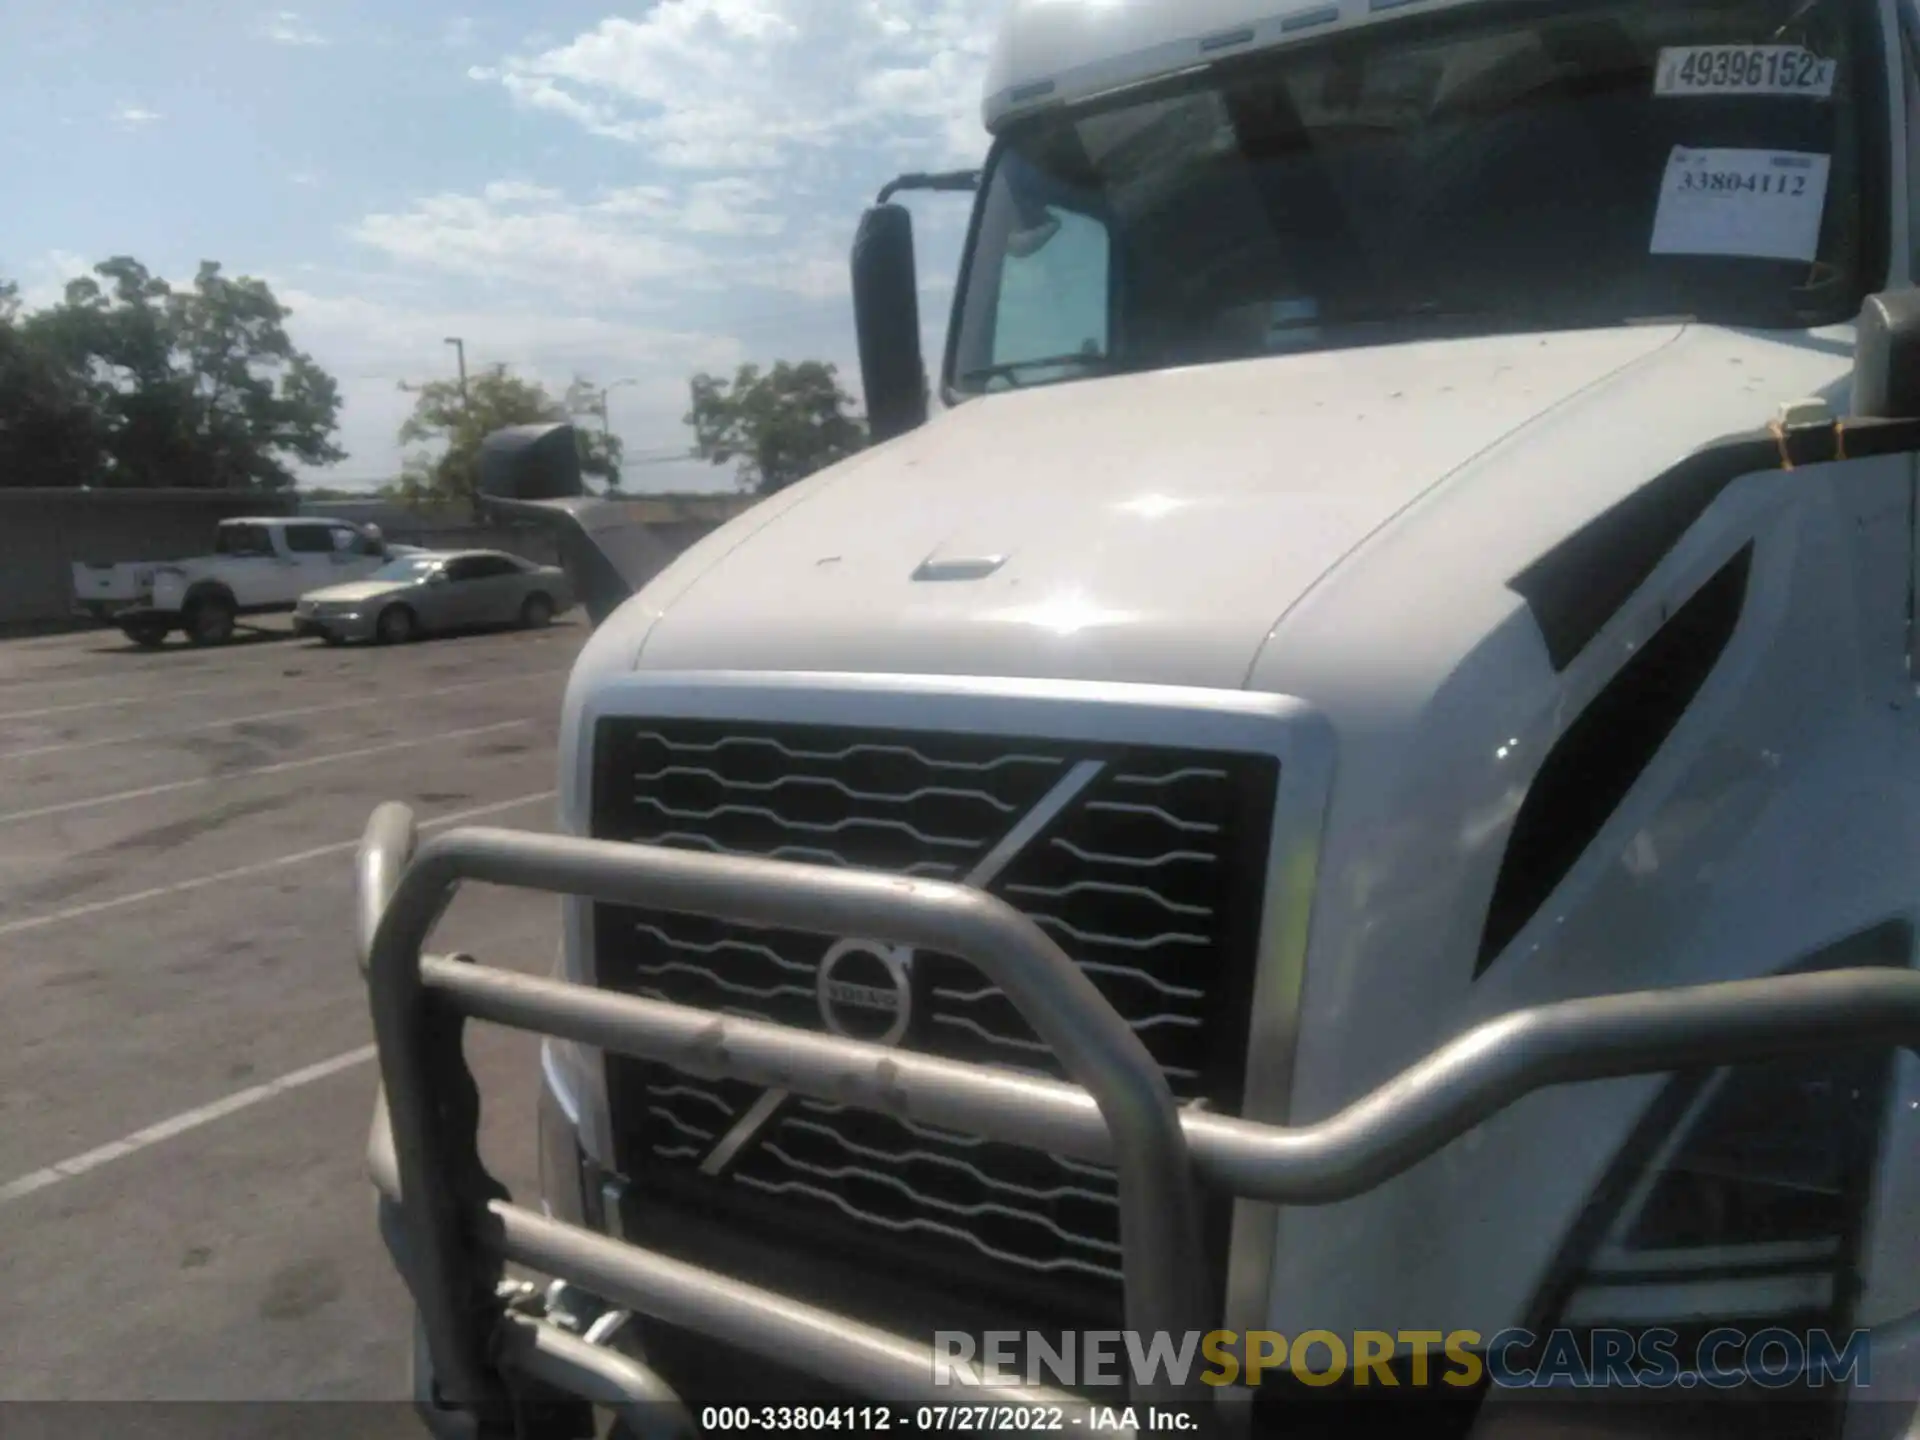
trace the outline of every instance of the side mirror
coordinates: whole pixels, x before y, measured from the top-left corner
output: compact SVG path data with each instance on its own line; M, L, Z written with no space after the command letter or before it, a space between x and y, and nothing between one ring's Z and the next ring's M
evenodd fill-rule
M597 627L671 560L665 544L636 517L636 511L624 503L594 496L585 491L575 428L563 423L510 427L493 433L483 441L480 454L478 507L485 518L501 517L533 523L552 533L559 558L584 608Z
M567 422L506 427L491 434L483 441L479 461L478 487L483 505L488 498L547 500L585 495L575 429Z
M862 217L852 251L852 288L861 371L871 437L877 444L923 425L928 417L928 384L921 344L916 261L911 215L903 206L887 203L868 209Z
M1857 324L1852 397L1853 416L1863 419L1920 419L1920 289L1909 288L1867 296Z

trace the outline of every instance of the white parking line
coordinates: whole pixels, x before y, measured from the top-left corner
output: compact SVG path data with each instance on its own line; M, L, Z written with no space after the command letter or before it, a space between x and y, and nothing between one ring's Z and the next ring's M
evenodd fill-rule
M28 710L0 713L0 722L45 718L103 708L124 708L146 702L149 697L123 695L118 697ZM164 697L168 700L194 698L220 693L230 688L222 686L170 691Z
M1 751L0 762L14 761L52 754L97 749L232 727L243 724L278 720L383 705L397 705L508 684L523 684L538 678L569 673L567 668L558 668L500 676L405 694L382 693L350 700L244 715L182 727L146 731L128 735Z
M12 712L0 712L0 722L45 718L100 709L126 708L162 700L169 702L186 699L267 689L285 689L290 678L284 675L238 686L222 685L182 689L166 689L158 695L141 693ZM298 677L309 679L334 680L344 678L345 671Z
M157 693L123 693L107 698L0 713L0 722L40 719L103 709L127 708L160 701L168 702L218 695L231 695L263 690L287 689L289 680L332 682L350 682L364 677L368 668L342 663L326 670L283 673L238 684L225 684L186 688L166 688ZM99 676L76 682L89 684L120 680L118 676ZM240 678L249 672L236 669L226 672ZM4 694L4 684L0 682L0 694ZM498 648L488 653L498 654Z
M425 745L473 737L531 725L531 719L505 721L280 763L200 777L11 812L0 812L0 825L44 818L216 784L227 784L237 780L280 774L339 762L362 759Z
M154 1124L115 1141L54 1164L0 1186L0 1205L7 1204L145 1149L173 1137L375 1059L376 1047L368 1045L304 1068Z
M202 681L224 677L239 679L261 672L273 663L335 661L338 668L325 673L342 677L363 675L368 669L398 669L417 662L404 658L410 651L373 651L365 654L277 644L245 645L226 655L219 649L150 656L107 656L112 668L85 675L43 675L0 672L0 696L16 698L28 689L47 690L88 686L124 686L150 676ZM452 642L461 657L497 657L522 649L532 650L577 640L579 633L564 620L545 631L518 631L472 635ZM20 643L0 640L0 662Z
M355 838L175 883L0 924L0 938L49 927L145 902L301 864L324 857L354 850L361 842ZM555 798L556 791L549 790L451 813L422 822L418 829L430 830L508 811Z

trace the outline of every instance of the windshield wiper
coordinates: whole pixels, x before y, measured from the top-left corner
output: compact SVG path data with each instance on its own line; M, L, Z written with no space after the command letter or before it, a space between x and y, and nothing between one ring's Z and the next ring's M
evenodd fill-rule
M962 372L958 378L962 384L971 384L999 378L1017 381L1023 373L1035 369L1047 369L1065 366L1080 366L1099 371L1106 371L1114 368L1114 360L1109 356L1075 352L1054 356L1033 358L999 363Z

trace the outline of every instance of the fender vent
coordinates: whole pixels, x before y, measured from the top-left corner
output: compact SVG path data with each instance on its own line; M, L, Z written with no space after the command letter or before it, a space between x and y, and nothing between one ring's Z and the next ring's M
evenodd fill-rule
M1744 605L1752 559L1750 544L1709 580L1662 626L1564 732L1535 777L1513 827L1487 915L1474 975L1482 974L1553 892L1650 763L1715 666L1731 638Z
M1886 1120L1893 1056L1880 1050L1854 1050L1674 1075L1646 1110L1568 1234L1525 1323L1539 1334L1560 1327L1658 1327L1676 1332L1675 1357L1695 1356L1707 1330L1734 1324L1752 1333L1770 1325L1827 1332L1839 1350L1855 1324L1869 1209ZM1840 938L1777 972L1789 975L1868 967L1904 968L1912 962L1916 930L1903 917L1882 922ZM1763 1411L1801 1412L1792 1434L1838 1433L1807 1412L1808 1391L1769 1384ZM1754 1424L1755 1414L1738 1433L1760 1437L1777 1431Z

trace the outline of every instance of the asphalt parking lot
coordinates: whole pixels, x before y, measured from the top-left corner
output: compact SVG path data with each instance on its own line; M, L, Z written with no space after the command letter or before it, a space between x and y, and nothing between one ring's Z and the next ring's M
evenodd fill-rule
M0 1400L401 1400L411 1313L377 1239L363 1157L375 1080L366 1003L354 963L350 905L353 847L375 805L398 798L435 829L470 822L551 829L557 721L567 670L588 632L576 615L544 631L457 637L396 648L330 650L281 630L218 649L138 652L110 630L0 644ZM483 1029L468 1044L488 1104L482 1143L498 1175L524 1196L533 1172L534 1042ZM545 974L558 941L558 904L549 898L474 889L456 899L435 946Z

